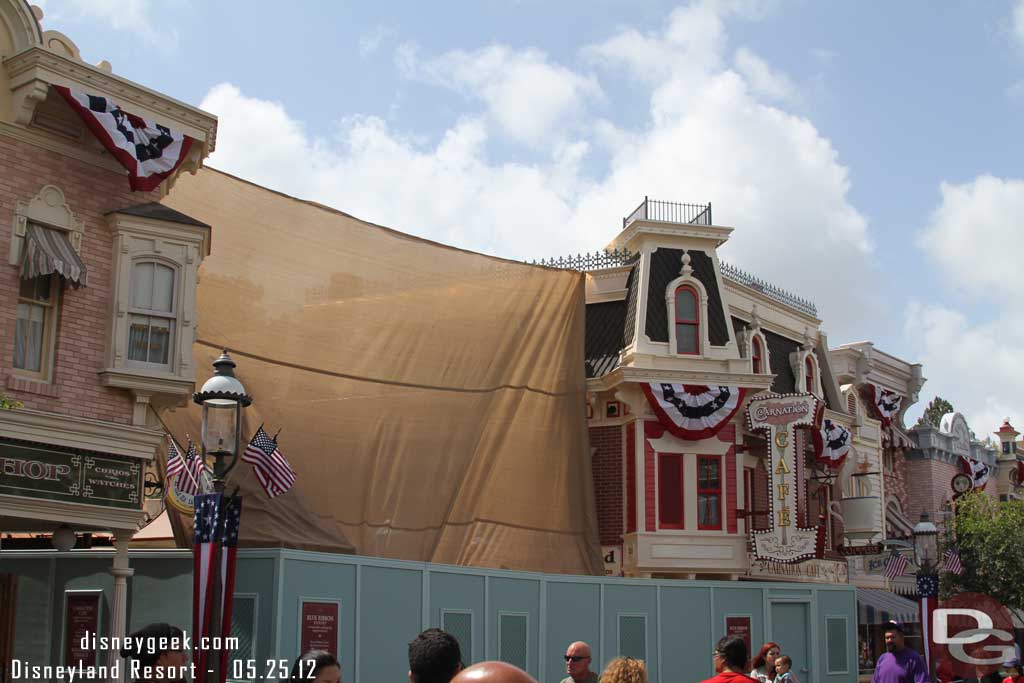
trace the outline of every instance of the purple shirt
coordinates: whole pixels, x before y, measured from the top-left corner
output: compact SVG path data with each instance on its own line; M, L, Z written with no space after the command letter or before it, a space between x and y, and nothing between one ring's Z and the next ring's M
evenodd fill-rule
M872 679L872 683L929 683L929 673L921 655L909 647L905 647L901 650L893 653L888 652L879 657Z

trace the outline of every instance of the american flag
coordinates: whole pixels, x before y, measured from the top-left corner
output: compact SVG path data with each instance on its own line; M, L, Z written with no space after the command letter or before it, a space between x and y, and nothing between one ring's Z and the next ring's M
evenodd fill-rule
M261 425L242 454L242 461L252 464L256 474L268 497L272 498L289 490L296 481L296 474L278 449L276 440L270 437Z
M944 569L948 572L957 575L963 574L963 568L961 559L959 549L954 547L947 550L944 556Z
M221 596L222 618L221 637L225 640L231 636L233 597L235 582L237 551L239 534L242 499L236 496L227 499L224 506L224 526L222 535L221 560ZM224 683L227 677L229 656L232 654L228 648L222 648L221 655L220 683Z
M906 557L900 554L898 550L894 550L886 564L885 569L885 576L891 580L904 575L909 562Z
M188 488L182 490L194 495L205 488L203 486L204 476L206 473L205 462L203 458L199 453L194 443L190 439L187 454L185 459L186 465L191 470L191 476L188 480Z
M195 647L193 651L193 660L198 671L205 673L207 669L207 650L197 646L209 635L213 586L211 579L216 548L222 539L218 535L223 496L220 492L194 496L194 534L193 557L194 561L193 582L193 628Z
M170 480L171 478L185 470L185 463L180 452L169 434L168 439L169 444L166 463L166 480Z

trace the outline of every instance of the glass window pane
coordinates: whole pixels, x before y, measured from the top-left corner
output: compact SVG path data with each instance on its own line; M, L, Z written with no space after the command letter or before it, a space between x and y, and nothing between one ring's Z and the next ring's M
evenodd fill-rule
M145 316L132 315L130 319L128 350L128 360L148 362L149 337L149 318Z
M720 525L720 496L717 494L698 494L698 523L700 527L709 528L718 528Z
M164 364L168 364L170 340L171 324L169 320L157 318L150 318L150 323L149 354L148 361L151 363Z
M720 489L720 483L719 470L720 464L717 458L713 459L705 459L706 469L707 473L706 478L707 483L705 488L712 489Z
M169 267L157 264L155 266L152 299L152 310L164 312L171 312L173 309L173 295L174 271Z
M698 326L694 324L676 324L677 349L677 353L685 353L694 354L698 352L697 334Z
M35 290L36 278L30 279L19 278L19 297L30 299L35 299Z
M696 298L692 290L684 288L680 288L676 294L676 320L696 321L697 317L697 309Z
M31 304L19 303L18 308L18 318L16 322L15 337L14 367L33 372L40 372L42 368L42 354L45 326L45 309L41 306Z
M134 266L132 281L132 307L139 309L150 309L153 302L153 292L154 268L155 264L151 263L139 263Z
M680 456L659 456L658 484L659 488L659 519L662 524L680 525L682 522L681 460Z

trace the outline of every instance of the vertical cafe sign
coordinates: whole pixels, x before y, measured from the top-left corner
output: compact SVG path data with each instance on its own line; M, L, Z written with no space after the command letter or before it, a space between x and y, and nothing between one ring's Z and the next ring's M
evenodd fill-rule
M768 443L768 461L770 513L768 530L754 530L755 557L759 560L769 560L782 563L797 562L817 556L817 528L802 528L797 526L797 493L796 466L798 454L796 450L796 427L814 426L817 412L818 399L809 394L778 395L770 394L751 399L747 410L748 424L750 430L766 432Z

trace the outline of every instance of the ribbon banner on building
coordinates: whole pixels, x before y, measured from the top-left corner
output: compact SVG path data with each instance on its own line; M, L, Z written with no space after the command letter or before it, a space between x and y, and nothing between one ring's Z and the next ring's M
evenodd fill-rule
M640 384L654 412L663 426L673 435L683 440L699 440L712 437L730 421L742 405L746 390L737 387L670 384L651 382Z
M897 393L879 386L871 382L870 386L873 404L885 427L891 426L893 417L899 413L901 407L903 396Z
M750 401L747 411L748 424L751 431L767 431L770 514L768 529L753 531L756 559L784 563L793 563L816 557L818 553L819 535L817 528L802 528L797 526L797 485L796 469L798 453L796 447L796 427L817 427L818 399L809 394L794 394L788 395L768 394L756 397Z
M963 472L971 477L974 483L974 488L982 488L986 485L991 473L991 468L982 461L972 458L961 456L961 468Z
M852 446L852 433L844 426L824 417L824 405L820 403L818 418L818 425L812 432L817 461L835 469L841 467Z
M126 112L107 98L88 94L62 86L52 86L62 96L104 146L128 172L131 190L148 192L154 189L165 179L172 174L185 159L191 147L192 139L165 126L145 120L140 117Z

